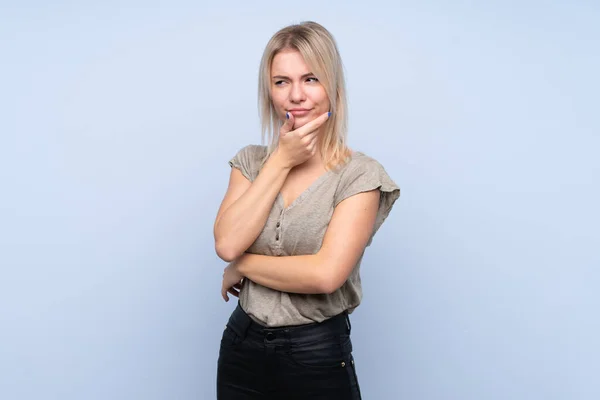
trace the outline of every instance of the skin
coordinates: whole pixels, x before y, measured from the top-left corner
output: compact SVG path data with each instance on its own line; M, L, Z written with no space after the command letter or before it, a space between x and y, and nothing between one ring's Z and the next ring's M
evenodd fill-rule
M238 297L242 279L247 278L261 285L285 292L314 294L335 292L346 281L363 252L372 232L379 204L380 193L377 189L357 194L346 199L336 206L320 249L316 254L296 256L277 257L244 253L261 231L275 198L288 178L299 177L324 168L317 146L319 136L326 122L330 104L324 88L312 73L299 52L288 49L275 55L271 68L271 94L273 105L278 115L284 123L280 132L279 146L273 155L271 164L265 165L254 182L249 182L237 169L233 168L227 193L220 208L215 225L215 240L236 249L222 252L233 256L221 257L231 262L224 270L221 292L223 299L229 301L228 293ZM251 211L258 212L260 220L253 224L241 218ZM246 238L246 242L240 243L240 237Z
M225 261L230 262L241 256L256 239L262 230L277 196L288 182L292 171L315 154L314 138L315 132L327 119L327 113L295 130L290 131L292 125L291 118L281 127L279 146L262 168L257 178L251 184L236 167L231 169L229 185L216 217L214 229L215 247L218 256Z
M286 120L286 113L290 112L292 119L292 130L303 126L321 115L330 111L330 103L325 89L310 69L299 52L294 50L284 50L274 57L271 68L271 97L273 106L281 120Z

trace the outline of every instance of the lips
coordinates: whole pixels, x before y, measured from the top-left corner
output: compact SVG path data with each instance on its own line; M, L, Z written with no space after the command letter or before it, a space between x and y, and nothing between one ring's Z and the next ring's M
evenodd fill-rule
M302 116L306 115L311 111L310 109L298 108L295 108L287 110L296 117L297 116Z

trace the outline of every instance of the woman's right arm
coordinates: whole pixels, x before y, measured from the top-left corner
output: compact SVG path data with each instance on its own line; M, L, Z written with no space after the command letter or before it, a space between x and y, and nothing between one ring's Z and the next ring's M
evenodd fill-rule
M251 246L263 229L274 202L284 183L291 168L282 158L279 152L275 151L272 156L268 159L255 180L251 183L238 169L232 168L227 192L219 209L214 227L215 249L218 256L225 261L230 262L242 255L247 248Z
M297 129L293 131L294 119L292 114L281 127L278 147L268 159L256 178L252 183L241 174L236 168L232 168L228 189L217 214L214 227L215 249L218 256L225 261L230 262L242 255L254 242L262 231L272 208L275 200L292 168L304 162L314 155L316 150L318 128L327 121L330 113L325 113Z

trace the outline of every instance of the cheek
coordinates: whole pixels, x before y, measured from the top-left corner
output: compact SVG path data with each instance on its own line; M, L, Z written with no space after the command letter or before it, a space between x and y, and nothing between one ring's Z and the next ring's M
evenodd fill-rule
M315 88L311 95L311 99L314 103L319 105L319 108L325 109L329 109L329 102L328 97L324 89L322 87L320 88Z
M282 106L283 105L279 104L275 98L272 98L271 101L272 105L274 108L275 112L275 116L281 119L285 118L285 111Z
M271 99L274 106L276 110L281 111L281 109L285 107L285 96L283 96L279 93L272 93L271 95Z

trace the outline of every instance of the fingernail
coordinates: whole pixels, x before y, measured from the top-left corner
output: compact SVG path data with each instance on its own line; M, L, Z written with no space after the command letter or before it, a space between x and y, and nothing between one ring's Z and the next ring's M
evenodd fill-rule
M286 112L286 119L289 119L289 114L290 113Z
M331 112L328 112L328 117L332 116L331 115Z

